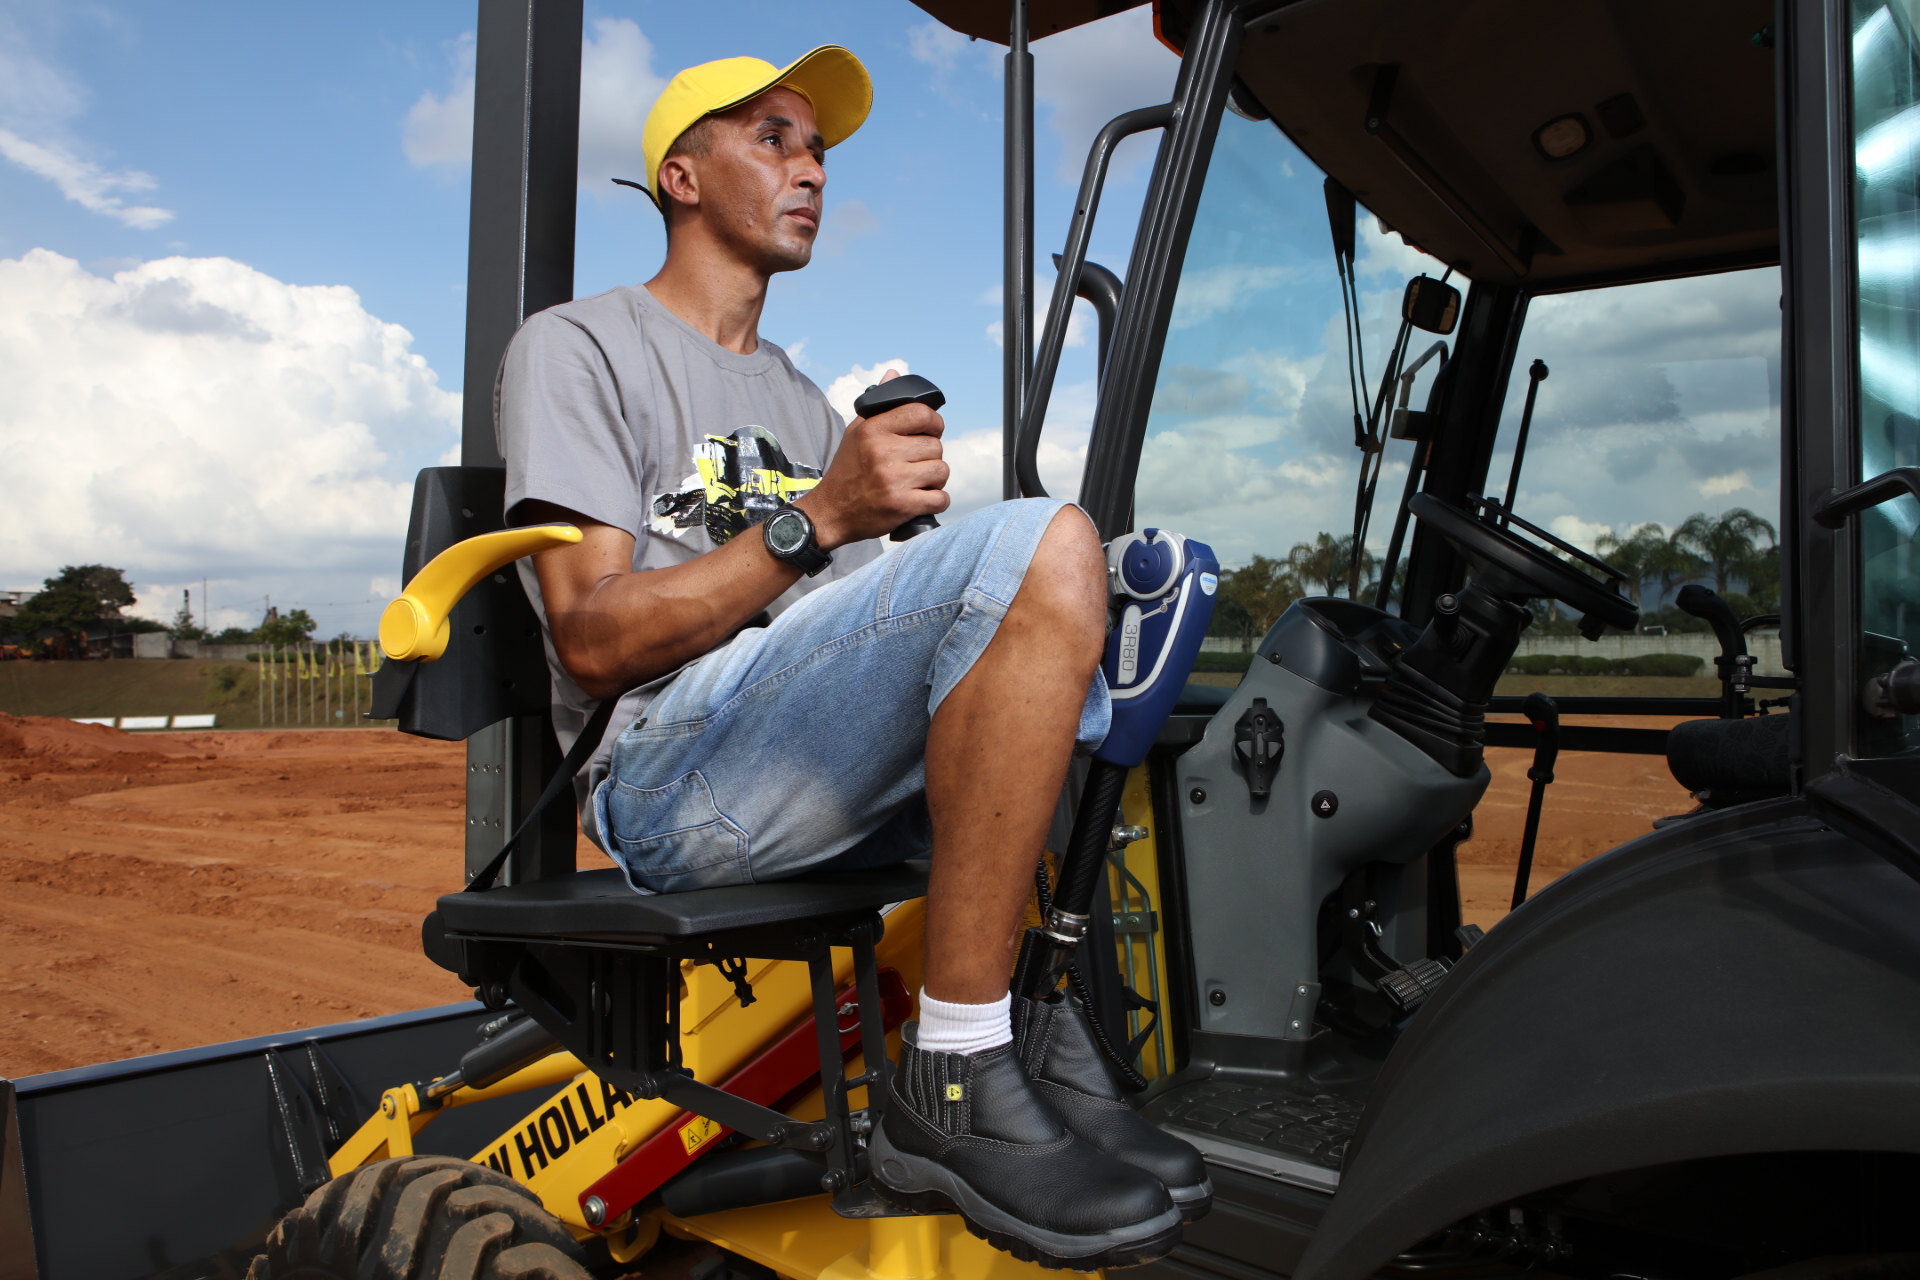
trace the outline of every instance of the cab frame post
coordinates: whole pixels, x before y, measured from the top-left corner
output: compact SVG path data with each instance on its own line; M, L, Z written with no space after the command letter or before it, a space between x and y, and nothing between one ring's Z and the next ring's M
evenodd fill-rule
M507 344L525 317L573 297L583 0L479 0L478 10L462 437L462 466L497 468L504 466L494 435L493 386ZM524 817L561 759L547 716L514 716L473 736L468 742L466 871L470 875L489 861ZM555 805L523 840L502 872L501 883L516 883L574 870L575 829L570 806Z

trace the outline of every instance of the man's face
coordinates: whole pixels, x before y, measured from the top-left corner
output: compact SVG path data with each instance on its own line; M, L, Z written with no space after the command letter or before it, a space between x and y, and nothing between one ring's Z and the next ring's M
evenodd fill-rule
M701 216L725 243L768 274L806 267L820 226L825 173L822 163L824 148L810 103L800 93L777 87L740 106L714 117L705 155L687 158L696 183Z

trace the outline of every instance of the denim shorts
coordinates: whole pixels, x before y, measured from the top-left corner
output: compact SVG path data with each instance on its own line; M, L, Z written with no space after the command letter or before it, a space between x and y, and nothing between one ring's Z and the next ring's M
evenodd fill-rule
M609 851L643 893L779 880L813 867L878 867L927 853L932 841L925 801L925 743L934 711L985 650L1018 590L1036 548L1063 500L1031 499L994 504L899 545L852 575L809 593L765 628L746 631L682 671L653 699L644 720L618 735L607 776L591 794L592 816ZM1096 670L1076 737L1089 750L1104 740L1111 716L1107 688Z

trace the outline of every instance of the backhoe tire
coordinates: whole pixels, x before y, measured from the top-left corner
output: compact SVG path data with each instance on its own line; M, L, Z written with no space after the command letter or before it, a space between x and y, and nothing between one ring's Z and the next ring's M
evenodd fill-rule
M247 1272L247 1280L590 1280L580 1249L569 1232L526 1188L484 1166L449 1157L417 1155L377 1162L330 1181L277 1224Z

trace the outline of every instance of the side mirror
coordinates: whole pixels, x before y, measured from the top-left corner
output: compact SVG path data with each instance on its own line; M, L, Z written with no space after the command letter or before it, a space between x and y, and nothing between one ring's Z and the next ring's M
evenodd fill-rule
M1457 322L1461 300L1460 292L1456 288L1423 274L1409 281L1403 298L1402 318L1421 330L1441 335L1451 334Z

